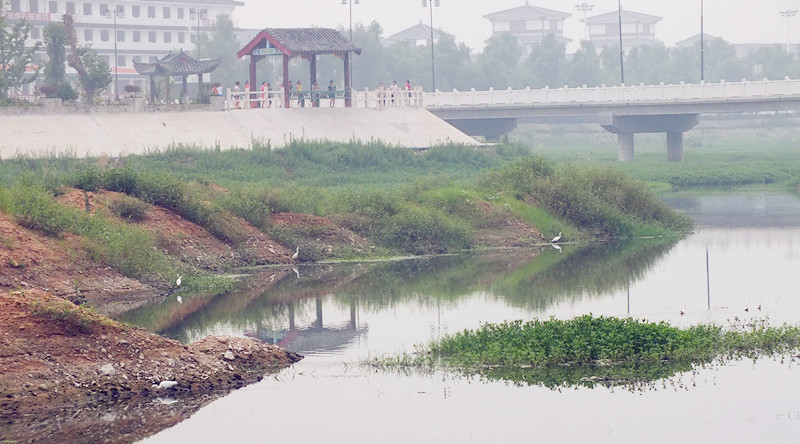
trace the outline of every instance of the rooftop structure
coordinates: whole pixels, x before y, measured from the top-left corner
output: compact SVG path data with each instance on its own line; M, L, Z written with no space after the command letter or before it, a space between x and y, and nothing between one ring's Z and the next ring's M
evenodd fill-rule
M620 39L620 20L622 29L622 48L629 48L637 46L660 43L655 37L655 24L663 18L660 17L622 9L621 13L617 10L587 18L589 40L598 48L611 45L619 45Z
M382 42L384 46L389 46L395 43L406 42L413 46L427 45L431 38L432 31L433 33L434 44L438 42L440 35L440 31L436 29L431 30L431 27L420 22L420 23L385 38Z
M526 1L525 5L518 7L485 15L483 17L487 19L492 23L493 35L504 33L510 33L516 36L519 42L525 49L525 54L529 54L534 46L540 42L546 34L553 34L557 40L566 43L572 41L563 35L563 22L570 14L553 10L532 6Z

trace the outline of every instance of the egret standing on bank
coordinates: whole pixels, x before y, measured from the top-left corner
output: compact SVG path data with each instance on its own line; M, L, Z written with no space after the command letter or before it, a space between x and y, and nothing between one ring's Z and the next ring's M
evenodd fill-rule
M292 256L292 261L298 260L297 259L299 255L299 246L298 248L297 246L296 251Z
M562 237L562 233L560 231L559 234L551 240L551 243L556 243L560 241Z
M180 286L182 282L182 278L183 277L179 276L176 281L176 285L179 286Z

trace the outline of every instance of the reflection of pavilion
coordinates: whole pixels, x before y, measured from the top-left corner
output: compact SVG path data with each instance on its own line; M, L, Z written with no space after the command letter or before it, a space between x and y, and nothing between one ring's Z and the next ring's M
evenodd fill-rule
M244 334L270 344L277 345L288 350L296 352L327 351L339 350L368 329L364 328L358 329L356 318L356 308L355 301L350 301L350 319L344 327L324 327L323 320L322 298L315 297L316 315L315 321L308 327L298 329L295 324L295 303L288 303L288 328L279 330L264 328L260 325L256 327L256 331L246 331Z

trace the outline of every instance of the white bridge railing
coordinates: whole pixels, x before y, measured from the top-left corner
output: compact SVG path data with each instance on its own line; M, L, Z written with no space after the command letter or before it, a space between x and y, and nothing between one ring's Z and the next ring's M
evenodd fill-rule
M377 109L386 108L421 108L423 104L424 91L419 87L409 90L371 90L367 89L350 91L352 102L352 107ZM281 108L285 106L283 87L274 91L241 91L237 93L229 89L226 93L225 109L272 108ZM342 91L338 91L339 95L333 96L326 90L318 91L303 91L303 98L297 98L297 92L290 94L289 107L345 107L345 97Z
M519 90L514 89L479 91L474 90L445 92L424 93L424 107L515 105L534 105L568 103L619 102L642 101L680 101L748 98L795 95L800 95L800 80L787 78L783 80L772 81L766 79L759 81L750 81L689 84L690 83L628 86L629 85L570 88L566 87L554 89L549 88L535 89L527 88Z

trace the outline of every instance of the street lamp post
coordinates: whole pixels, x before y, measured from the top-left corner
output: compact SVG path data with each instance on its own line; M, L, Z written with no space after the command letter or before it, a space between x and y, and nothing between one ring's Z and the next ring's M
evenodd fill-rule
M422 0L422 7L429 7L430 11L430 17L431 39L430 43L431 47L431 60L432 82L432 90L435 94L436 91L435 82L435 64L434 41L433 14L433 6L440 7L440 0Z
M585 2L574 6L579 10L577 11L583 12L583 19L585 26L585 39L589 41L589 36L587 18L587 12L592 11L595 5L586 3Z
M200 59L200 23L201 17L203 20L207 20L207 9L203 9L197 8L190 8L190 19L194 20L195 18L197 21L197 35L196 39L197 51L197 58Z
M701 82L704 82L704 13L703 0L701 0L700 3L700 64L701 78Z
M780 11L779 12L782 16L787 18L787 52L791 52L790 29L790 23L791 17L795 16L799 12L796 10L786 9L788 10Z
M624 79L624 54L622 32L622 15L621 0L618 0L618 13L619 35L620 57L621 83L623 86L625 82Z
M342 0L342 5L349 5L349 40L352 45L353 40L352 27L352 6L354 2L357 6L360 2L359 0ZM352 65L353 61L352 56L349 60L349 64L348 68L350 75L350 84L352 89L353 81L353 72Z
M118 73L118 57L117 50L118 52L117 37L117 17L124 18L124 10L117 9L117 5L113 5L114 10L106 9L102 14L107 18L113 18L114 34L114 86L115 100L119 102Z

